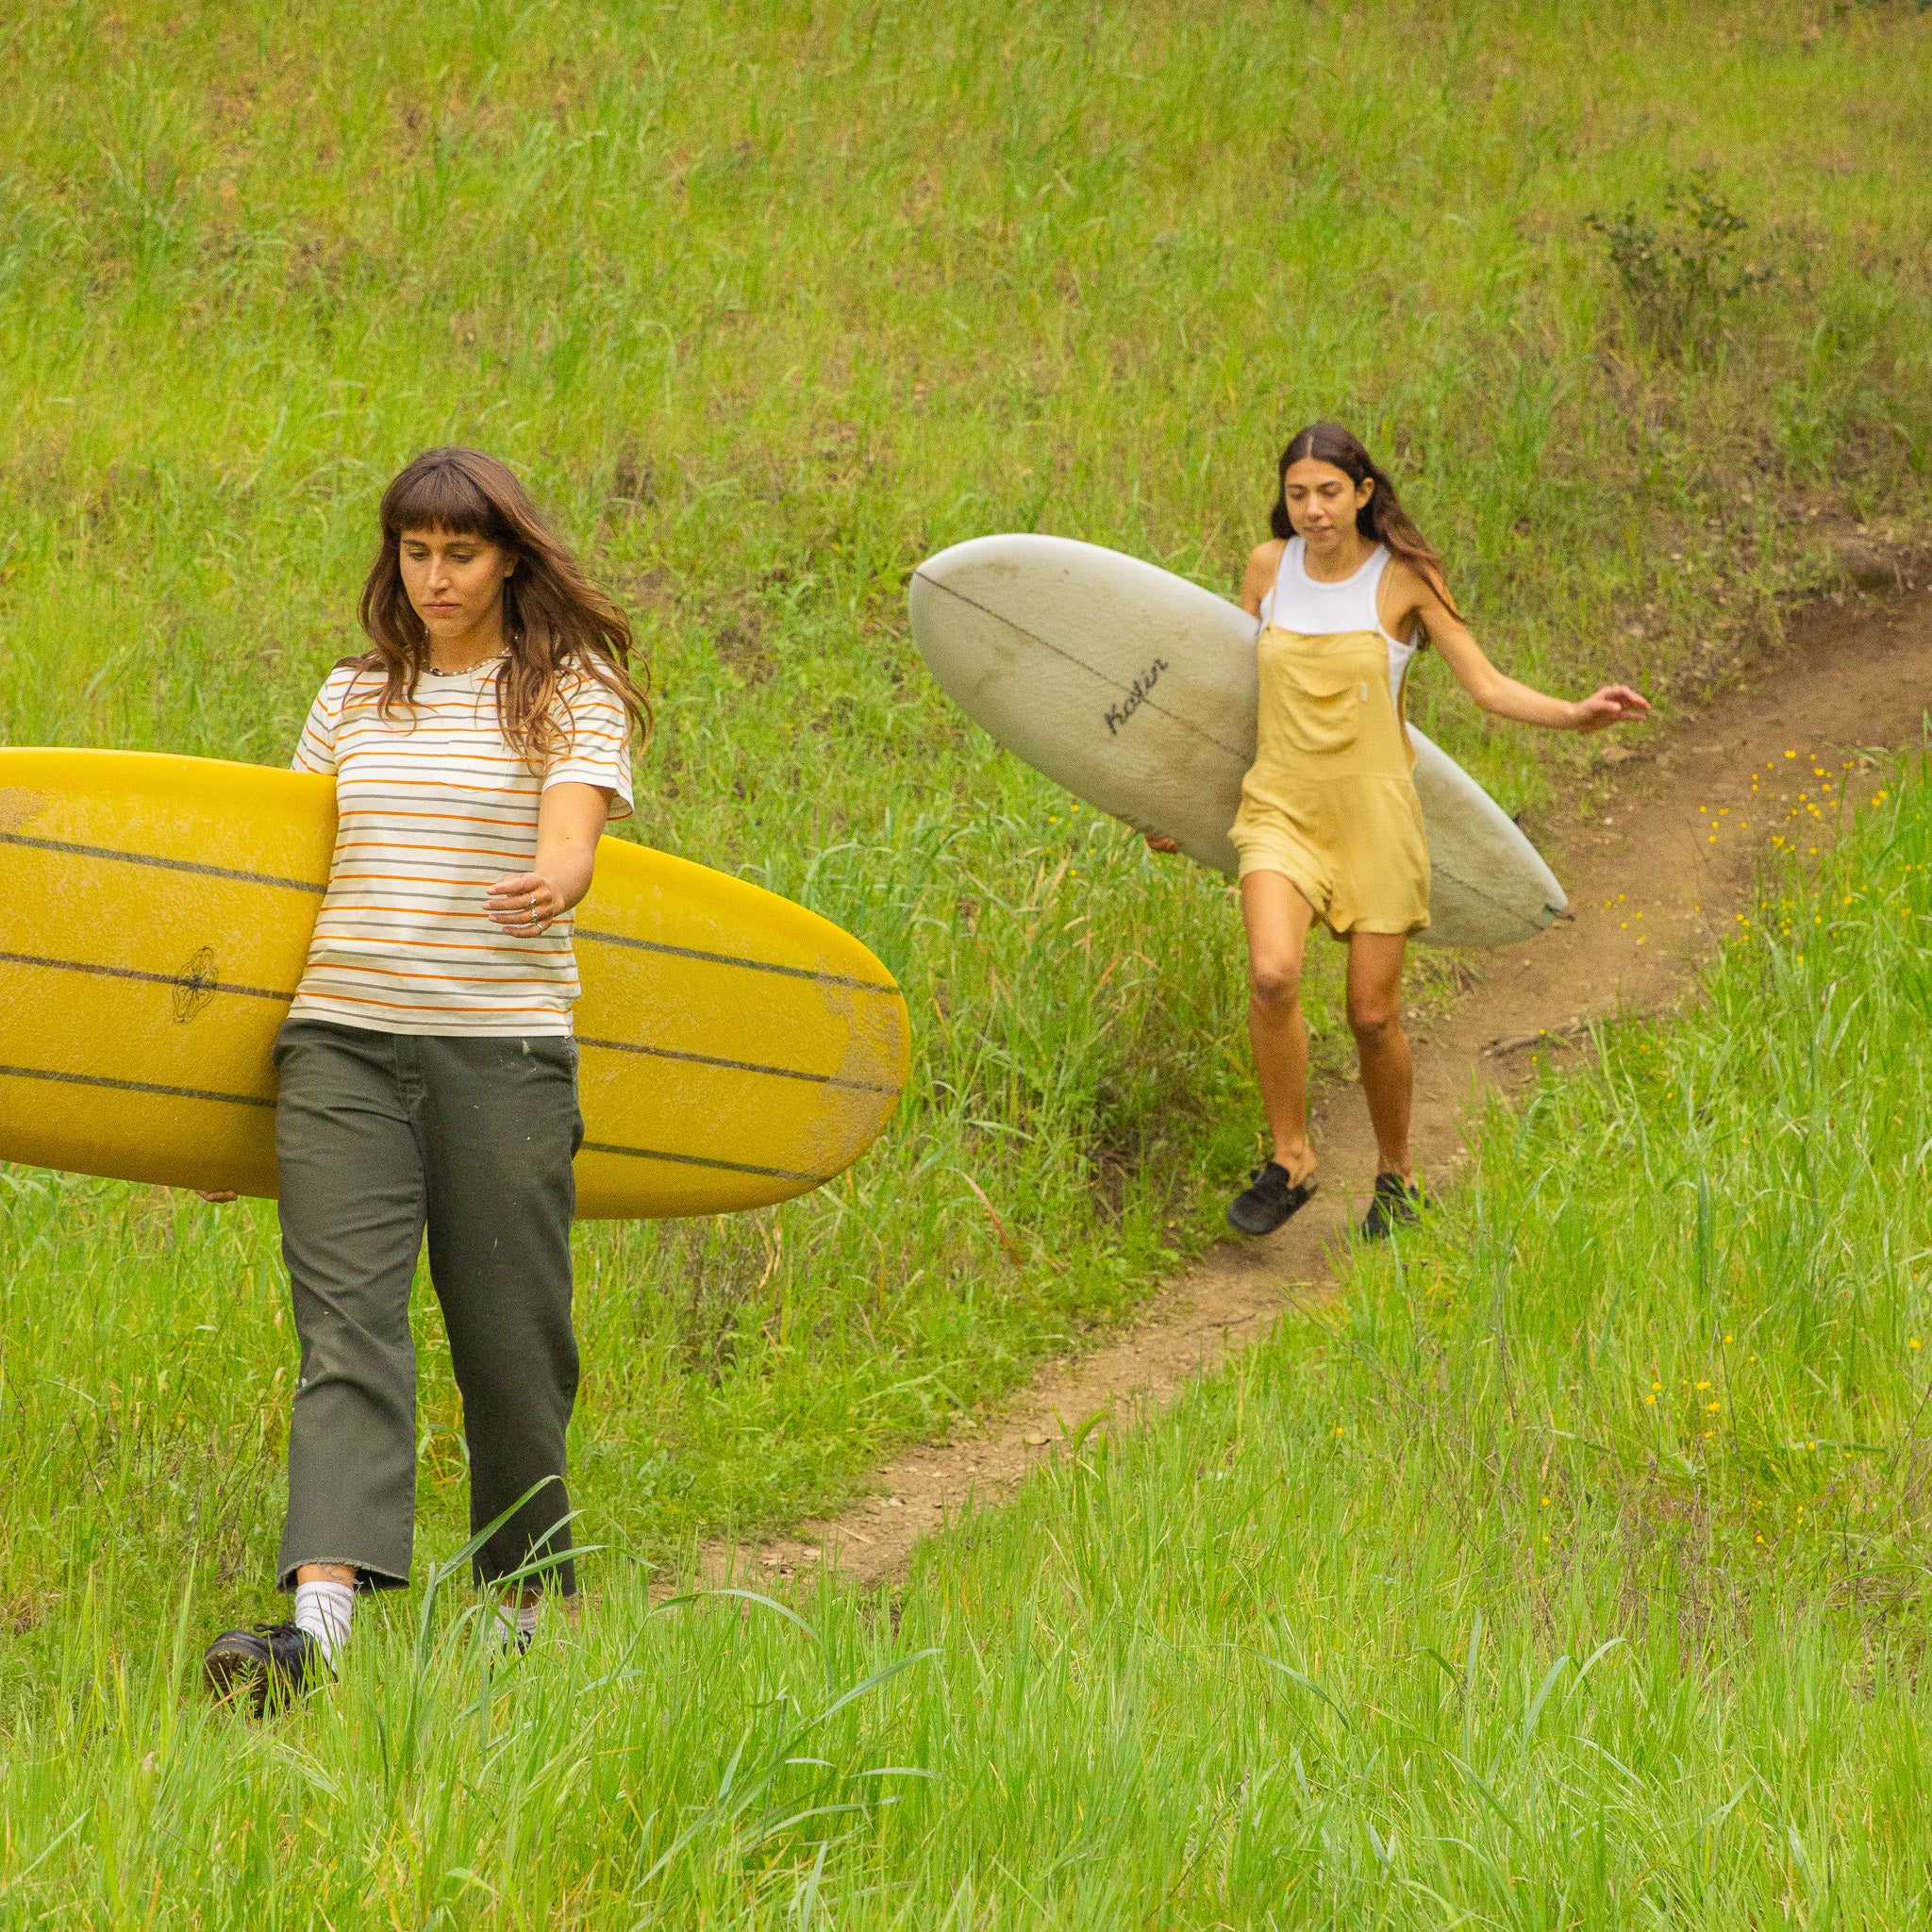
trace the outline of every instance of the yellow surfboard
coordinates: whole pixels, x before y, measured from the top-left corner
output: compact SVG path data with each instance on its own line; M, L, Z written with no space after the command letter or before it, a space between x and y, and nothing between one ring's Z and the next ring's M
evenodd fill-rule
M290 1008L325 889L335 835L334 781L269 768L158 754L0 748L0 1159L163 1184L275 1195L273 1039ZM576 1163L580 1218L710 1215L772 1203L810 1190L847 1168L882 1130L908 1077L908 1009L892 978L866 946L820 916L748 883L662 853L605 838L593 888L577 909L575 940L583 991L575 1014L586 1141Z

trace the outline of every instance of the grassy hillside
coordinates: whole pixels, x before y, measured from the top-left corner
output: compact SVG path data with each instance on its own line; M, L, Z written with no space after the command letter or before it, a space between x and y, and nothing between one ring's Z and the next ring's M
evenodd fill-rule
M1922 771L1810 884L1793 871L1740 926L1701 1008L1674 1029L1633 1024L1603 1041L1602 1061L1487 1123L1473 1180L1418 1236L1361 1265L1345 1313L1291 1324L1141 1432L1081 1442L1004 1509L940 1538L894 1600L825 1594L801 1610L724 1594L650 1611L637 1567L606 1559L585 1623L496 1674L448 1598L366 1618L340 1687L266 1730L211 1713L189 1690L204 1607L188 1594L130 1652L106 1588L67 1607L45 1675L12 1685L0 1892L21 1924L1011 1927L1679 1927L1918 1925L1932 1909L1923 1822L1932 1706L1926 1684L1932 1204L1924 1181L1932 1098L1932 785ZM141 1499L106 1486L75 1512L112 1523ZM57 1438L68 1412L51 1403L30 1422Z
M0 41L0 741L148 746L278 762L323 669L344 646L381 482L421 445L461 437L514 459L635 609L656 653L663 705L639 835L802 898L864 936L905 980L917 1028L915 1089L891 1136L846 1182L776 1213L708 1227L587 1231L580 1246L589 1376L574 1450L591 1534L661 1555L698 1527L772 1520L847 1485L888 1441L998 1396L1047 1352L1129 1305L1212 1224L1204 1206L1253 1151L1238 936L1222 884L1147 854L965 732L920 674L901 623L904 572L932 547L982 529L1034 525L1123 545L1225 589L1261 527L1275 450L1307 416L1344 416L1388 454L1500 660L1567 688L1627 675L1668 695L1727 663L1790 590L1829 580L1814 511L1916 532L1925 525L1932 22L1908 5L1301 8L941 0L911 15L870 6L108 6L19 8ZM7 1704L21 1709L85 1627L138 1645L192 1577L206 1619L263 1610L291 1361L269 1214L15 1171L0 1235L0 1563ZM1576 747L1482 731L1435 666L1422 673L1423 718L1515 808L1564 781ZM425 1330L425 1509L446 1543L462 1484L454 1397L432 1322ZM1340 1065L1328 979L1317 987L1319 1051Z

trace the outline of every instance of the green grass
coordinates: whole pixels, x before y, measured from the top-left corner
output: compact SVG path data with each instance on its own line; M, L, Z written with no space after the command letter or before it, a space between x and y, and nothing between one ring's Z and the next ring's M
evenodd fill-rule
M1924 1183L1932 1108L1932 779L1921 769L1810 881L1793 868L1738 926L1702 1006L1674 1026L1633 1023L1602 1039L1600 1060L1487 1120L1471 1179L1411 1239L1358 1263L1344 1310L1292 1323L1143 1429L1078 1441L1012 1503L928 1542L904 1591L870 1599L827 1588L791 1608L728 1593L651 1608L641 1567L605 1556L582 1625L492 1671L475 1616L441 1596L365 1616L340 1687L268 1728L210 1712L192 1690L204 1611L177 1565L178 1603L130 1649L106 1579L69 1605L30 1685L12 1667L0 1896L17 1924L1075 1927L1903 1927L1932 1913L1923 1819L1932 1699L1926 1681L1932 1199ZM51 1403L29 1422L58 1438L69 1411Z
M904 632L900 582L922 553L977 530L1035 525L1121 544L1226 587L1260 526L1274 450L1304 417L1340 413L1387 452L1502 661L1563 687L1629 675L1668 697L1774 627L1778 595L1831 581L1812 509L1924 529L1928 438L1924 229L1932 30L1908 8L1860 7L1813 36L1803 9L1662 7L1619 32L1574 6L1323 13L971 4L904 20L864 8L33 8L0 42L10 101L0 166L0 741L136 745L280 761L323 669L344 646L380 482L425 441L465 437L518 460L640 616L664 691L639 835L801 897L864 936L906 982L917 1038L915 1087L890 1137L846 1184L756 1222L671 1232L591 1230L580 1242L591 1372L575 1454L597 1519L649 1548L836 1496L888 1441L998 1397L1040 1358L1125 1308L1211 1224L1203 1204L1253 1153L1259 1123L1244 1063L1239 936L1220 882L1150 858L965 730L920 672ZM25 1179L6 1230L10 1332L44 1332L79 1301L93 1324L36 1360L81 1392L72 1448L0 1536L0 1565L36 1600L81 1588L92 1546L45 1530L104 1437L193 1496L216 1465L237 1509L211 1543L192 1499L113 1532L236 1582L263 1573L277 1370L289 1362L268 1217L245 1208L222 1222L120 1189ZM1774 280L1731 301L1713 340L1659 341L1586 224L1707 162ZM1516 808L1576 779L1577 746L1480 726L1437 669L1423 672L1423 720ZM428 1506L446 1527L460 1486L448 1384L428 1334ZM1321 1063L1342 1068L1333 959L1324 948L1314 997ZM1418 999L1443 996L1441 962L1421 962Z
M1129 1307L1211 1228L1211 1198L1255 1148L1237 928L1221 882L1160 862L968 733L922 675L903 629L903 574L930 548L985 529L1035 525L1123 545L1225 590L1260 528L1278 444L1307 416L1340 414L1389 455L1478 626L1507 667L1568 689L1617 675L1681 695L1776 629L1779 598L1836 584L1818 511L1917 537L1927 528L1931 22L1908 6L1647 7L1134 8L943 0L913 16L862 7L479 5L401 12L339 5L21 8L0 44L0 741L142 745L280 762L324 667L346 646L379 485L425 442L462 437L515 460L639 615L664 692L638 834L803 899L863 936L905 981L916 1028L914 1090L889 1137L844 1182L774 1213L706 1226L585 1230L578 1245L588 1377L573 1449L588 1538L663 1559L706 1529L768 1524L848 1491L888 1444L997 1401L1046 1356ZM270 1214L10 1170L0 1234L1 1751L45 1768L95 1734L125 1657L142 1712L174 1710L145 1659L192 1587L192 1629L265 1610L291 1362ZM1772 278L1674 339L1613 273L1590 214L1660 210L1669 183L1707 164ZM1421 720L1516 809L1589 777L1582 746L1486 729L1429 666ZM424 1536L453 1548L463 1476L445 1355L425 1322ZM1315 993L1319 1055L1343 1066L1329 949Z

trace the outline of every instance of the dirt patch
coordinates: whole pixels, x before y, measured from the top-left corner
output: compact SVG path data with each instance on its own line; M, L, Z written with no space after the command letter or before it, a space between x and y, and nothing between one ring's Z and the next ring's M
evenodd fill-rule
M1467 957L1477 983L1453 1011L1417 1034L1414 1144L1422 1167L1441 1182L1466 1155L1462 1130L1472 1102L1522 1086L1540 1054L1577 1052L1592 1020L1667 1008L1694 985L1697 966L1750 900L1755 870L1779 839L1804 855L1827 843L1840 800L1879 784L1878 753L1920 742L1922 716L1932 704L1932 594L1921 590L1872 609L1820 610L1794 626L1791 640L1677 726L1609 764L1594 802L1539 824L1536 835L1569 890L1573 918L1523 948ZM1218 1246L1151 1302L1132 1327L1098 1349L1046 1372L1021 1399L943 1442L911 1448L877 1474L882 1490L833 1519L803 1523L785 1538L756 1545L711 1543L699 1553L705 1579L772 1580L827 1563L864 1586L898 1580L918 1540L967 1507L1002 1498L1066 1436L1162 1403L1190 1379L1266 1334L1286 1309L1334 1293L1345 1267L1344 1230L1364 1208L1375 1155L1359 1092L1353 1086L1331 1091L1315 1116L1324 1184L1313 1204L1275 1238Z

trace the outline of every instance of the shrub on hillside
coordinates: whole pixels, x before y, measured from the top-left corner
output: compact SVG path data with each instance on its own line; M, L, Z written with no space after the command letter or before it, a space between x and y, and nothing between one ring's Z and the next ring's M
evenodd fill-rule
M1659 352L1678 356L1696 354L1710 345L1725 306L1773 278L1775 271L1759 263L1737 261L1740 237L1749 225L1714 186L1707 170L1667 183L1654 214L1633 200L1613 216L1592 211L1585 225L1602 238L1625 312L1636 331Z

